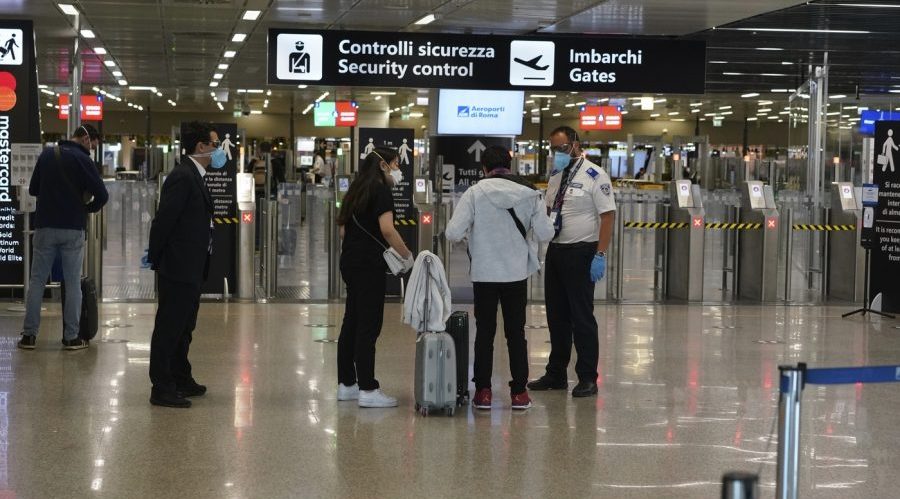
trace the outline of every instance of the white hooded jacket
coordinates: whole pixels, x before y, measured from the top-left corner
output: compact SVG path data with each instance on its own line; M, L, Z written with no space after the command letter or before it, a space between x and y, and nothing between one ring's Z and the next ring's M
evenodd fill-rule
M404 300L403 315L403 323L411 325L417 332L439 332L445 330L445 325L451 314L451 293L442 262L437 256L428 251L422 251L417 257L410 276Z
M446 229L446 237L451 241L456 242L467 238L471 260L471 278L473 282L516 282L526 279L540 268L537 243L551 240L554 235L554 228L548 216L539 191L505 178L495 177L480 181L463 194ZM509 212L509 208L513 209L524 227L528 236L527 241L522 236Z

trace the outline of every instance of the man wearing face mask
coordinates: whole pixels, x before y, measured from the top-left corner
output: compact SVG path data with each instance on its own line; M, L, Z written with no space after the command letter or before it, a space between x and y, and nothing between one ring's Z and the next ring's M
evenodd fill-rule
M603 278L606 272L606 253L612 237L616 210L610 178L604 170L583 157L576 131L563 125L550 133L550 144L553 155L553 166L546 196L548 212L554 225L555 235L548 248L545 264L545 294L547 317L551 341L551 351L544 376L528 384L528 388L536 391L568 388L567 373L573 342L578 357L575 368L579 380L572 392L572 397L587 397L597 394L597 366L599 358L598 326L593 313L593 298L595 283Z
M19 349L34 350L40 322L40 311L46 283L57 254L61 257L64 281L68 283L63 314L64 326L63 349L76 350L88 348L88 341L78 337L82 298L80 279L83 262L84 234L86 214L99 211L108 200L108 193L89 155L92 143L100 138L92 125L84 124L77 129L70 140L62 140L54 147L45 149L38 160L29 185L29 193L38 198L34 216L33 257L28 292L26 298L26 313L22 337L18 344Z
M188 354L197 317L202 284L207 279L213 240L213 203L204 179L208 169L218 169L225 166L226 158L224 151L218 148L218 135L207 123L192 122L180 138L183 149L182 161L167 177L161 191L158 211L151 225L148 259L158 278L158 307L151 343L149 375L153 385L150 400L151 404L168 407L186 408L192 405L187 398L205 395L206 387L196 382L193 377Z

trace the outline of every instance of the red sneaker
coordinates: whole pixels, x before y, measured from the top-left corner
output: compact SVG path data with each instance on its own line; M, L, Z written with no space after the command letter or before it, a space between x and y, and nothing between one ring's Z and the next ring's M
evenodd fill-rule
M524 410L528 409L532 407L532 402L526 390L523 392L518 394L514 394L511 396L512 404L512 409L517 410Z
M484 409L488 410L491 409L492 399L492 393L490 388L483 388L477 390L472 402L473 407L480 409Z

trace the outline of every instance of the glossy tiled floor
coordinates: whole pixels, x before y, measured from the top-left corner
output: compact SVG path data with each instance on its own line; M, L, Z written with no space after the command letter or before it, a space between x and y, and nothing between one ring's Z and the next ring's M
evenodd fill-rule
M689 498L718 497L720 475L727 470L762 471L763 497L773 495L775 449L771 437L777 399L777 364L804 361L816 366L900 363L900 332L889 322L839 319L842 309L805 307L597 306L601 327L600 393L597 398L577 401L563 393L534 393L535 407L523 414L508 409L506 355L498 337L494 410L485 414L467 408L453 418L416 416L412 406L414 333L399 323L399 305L389 305L378 357L378 374L386 391L401 396L400 409L364 410L335 400L335 344L316 341L336 337L337 328L309 325L340 325L341 305L203 304L192 354L197 379L209 385L209 394L188 410L161 409L148 405L148 343L155 307L151 304L103 304L104 327L101 340L84 352L59 351L59 305L49 304L37 351L23 352L14 349L22 317L2 306L0 348L0 498L111 497L270 498L295 497L532 497ZM900 435L895 427L900 385L807 387L803 421L802 498L896 498ZM533 376L541 373L548 352L547 329L528 330ZM532 307L530 325L545 324L541 307Z

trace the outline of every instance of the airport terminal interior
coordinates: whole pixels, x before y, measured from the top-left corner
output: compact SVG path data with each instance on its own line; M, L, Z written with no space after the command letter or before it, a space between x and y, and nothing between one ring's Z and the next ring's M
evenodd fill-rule
M900 431L893 425L900 380L900 202L900 149L892 136L900 127L900 2L890 0L127 0L0 0L0 498L404 498L408 497L589 498L893 498L899 495ZM611 180L600 188L617 205L604 275L593 288L599 343L597 394L573 398L578 378L573 349L566 390L529 391L533 406L521 411L511 407L509 358L503 333L495 335L491 408L472 406L476 328L470 247L447 239L446 228L464 194L485 177L481 155L495 145L511 151L510 170L545 194L559 150L549 137L559 126L574 129L582 156ZM468 312L468 335L454 355L462 363L460 397L445 410L422 410L416 345L437 331L419 331L403 321L411 275L388 276L375 370L384 392L399 399L397 408L366 408L338 399L337 351L348 291L340 269L342 242L337 220L345 196L375 146L396 150L403 179L392 188L394 227L413 253L430 252L445 274L453 311ZM167 176L184 160L182 138L194 120L213 124L224 166L205 173L213 213L210 263L189 352L195 379L209 389L186 410L152 405L148 371L161 282L149 261L150 233ZM86 350L64 350L61 272L51 272L43 299L36 349L17 348L23 329L37 202L27 189L40 152L78 134L83 123L93 125L101 138L89 153L110 196L102 211L86 216L83 276L96 285L98 327ZM528 277L525 329L529 379L541 378L551 353L545 259L549 244L522 232L535 246L540 268ZM564 199L583 192L573 183Z

